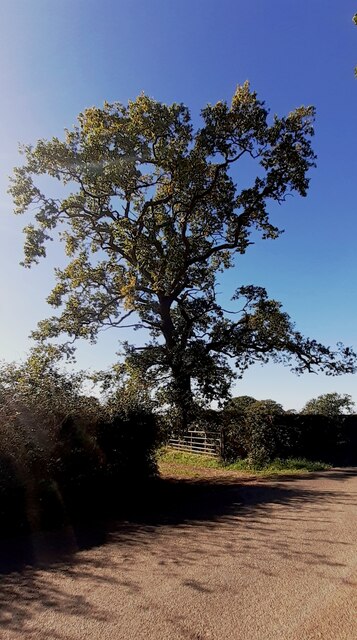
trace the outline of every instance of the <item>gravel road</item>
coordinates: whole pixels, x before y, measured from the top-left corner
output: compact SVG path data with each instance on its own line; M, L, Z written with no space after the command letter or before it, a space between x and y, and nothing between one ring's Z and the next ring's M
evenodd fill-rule
M316 640L357 640L357 471L344 469L284 480L245 481L234 477L216 477L205 482L167 483L164 496L169 506L148 506L146 516L132 521L88 531L69 529L63 537L51 535L33 537L30 547L2 545L2 567L0 595L0 640Z

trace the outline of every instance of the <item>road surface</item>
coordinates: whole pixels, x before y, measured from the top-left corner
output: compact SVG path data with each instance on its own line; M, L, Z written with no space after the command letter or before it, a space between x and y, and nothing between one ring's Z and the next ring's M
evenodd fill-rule
M38 535L31 540L31 549L3 548L0 600L0 640L312 640L357 640L357 473L352 470L338 470L287 480L242 481L227 476L202 483L190 480L182 485L168 484L165 497L168 504L149 508L141 519L91 531L70 530L60 539L54 535Z

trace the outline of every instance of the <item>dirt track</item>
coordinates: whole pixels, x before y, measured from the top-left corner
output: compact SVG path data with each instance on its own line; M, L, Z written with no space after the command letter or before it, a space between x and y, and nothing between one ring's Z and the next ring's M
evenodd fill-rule
M144 640L316 640L355 640L357 636L357 472L350 470L337 471L284 481L240 482L233 478L215 478L203 484L188 480L184 485L168 485L166 497L172 503L170 508L149 509L142 521L121 524L110 531L70 532L62 540L49 536L33 538L31 553L33 566L27 566L29 549L2 549L8 554L1 578L0 601L0 640Z

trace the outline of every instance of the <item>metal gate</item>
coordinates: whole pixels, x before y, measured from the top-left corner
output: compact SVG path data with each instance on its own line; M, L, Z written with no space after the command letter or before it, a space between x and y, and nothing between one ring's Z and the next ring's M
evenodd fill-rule
M214 457L219 457L221 450L221 438L216 432L192 431L188 431L186 434L178 436L172 436L169 440L168 445L172 448L181 451L203 454Z

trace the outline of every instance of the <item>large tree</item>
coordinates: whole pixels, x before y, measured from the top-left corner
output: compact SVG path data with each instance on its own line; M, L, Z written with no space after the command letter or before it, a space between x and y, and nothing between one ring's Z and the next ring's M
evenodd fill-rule
M126 106L116 103L88 109L79 115L77 127L65 133L65 139L39 140L35 146L23 147L26 163L15 171L11 189L17 213L28 212L33 221L25 228L25 267L46 255L45 243L58 231L68 257L67 267L56 270L57 283L47 301L58 310L57 315L41 322L34 336L43 341L66 334L69 342L81 337L94 341L102 328L131 326L148 330L149 338L144 346L124 344L127 372L165 388L166 399L180 407L187 421L196 395L208 401L226 396L234 374L230 363L236 364L238 376L253 362L282 361L298 372L320 369L331 374L354 371L355 356L348 347L333 350L300 335L278 302L268 299L265 289L251 285L238 287L232 299L237 306L233 317L221 306L216 288L217 273L235 266L236 260L257 238L276 239L281 231L270 221L268 203L282 203L292 191L305 197L308 186L308 171L316 159L311 148L314 108L301 106L286 116L269 118L268 111L247 83L237 88L230 106L224 101L203 108L201 128L194 130L188 108L182 104L165 105L142 94ZM45 196L35 178L42 175L50 176L66 187L58 189L58 198ZM243 184L239 186L240 174L234 169L238 162L242 165Z

